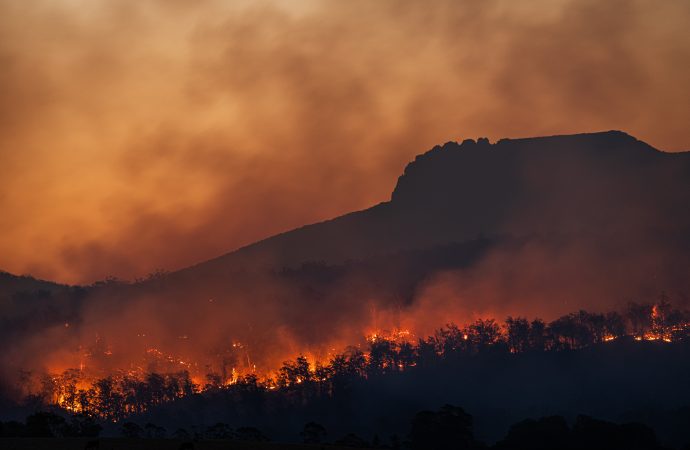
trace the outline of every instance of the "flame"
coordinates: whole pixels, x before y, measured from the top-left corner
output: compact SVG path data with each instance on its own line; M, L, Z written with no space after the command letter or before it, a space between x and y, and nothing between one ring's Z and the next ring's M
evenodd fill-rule
M275 366L259 366L250 359L248 343L231 339L226 349L213 352L216 357L223 359L222 370L203 363L189 355L181 356L154 346L146 346L140 359L131 361L126 369L113 370L109 362L122 356L98 336L95 345L77 348L78 370L64 364L56 365L49 373L55 374L42 379L44 391L51 393L43 400L70 412L93 415L107 420L118 421L131 414L140 413L154 404L209 390L224 389L246 382L269 391L275 391L294 385L329 383L336 357L340 356L330 342L326 352L302 352L291 355L278 371ZM381 371L403 371L418 364L414 358L401 359L403 349L414 355L425 342L437 356L447 350L439 348L441 336L456 336L458 348L469 348L477 342L471 324L461 328L452 324L426 340L418 339L413 331L407 328L376 329L364 334L362 343L348 347L358 353L365 365L376 363ZM636 341L651 341L669 343L690 333L690 322L674 323L668 320L669 310L655 304L650 310L648 329L629 336ZM133 398L137 383L157 383L166 392L148 403ZM608 331L599 335L597 342L609 343L627 335ZM103 407L113 395L121 402L120 410L113 411ZM499 341L507 342L507 325L499 330ZM292 368L291 378L283 376L285 367ZM179 334L180 340L190 340L186 334ZM396 357L390 357L387 352L398 352ZM520 352L514 349L510 349L511 354ZM137 336L147 336L143 331Z
M365 336L367 342L374 343L382 341L391 341L396 343L409 342L415 335L408 329L396 328L391 331L385 330L378 330L370 333Z

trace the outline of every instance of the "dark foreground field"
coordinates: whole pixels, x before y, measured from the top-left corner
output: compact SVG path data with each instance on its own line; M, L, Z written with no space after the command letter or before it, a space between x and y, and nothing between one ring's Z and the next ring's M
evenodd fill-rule
M89 446L94 440L86 438L0 438L0 449L5 450L78 450L89 448L100 450L179 450L186 441L174 439L142 439L104 438L98 439L98 447ZM345 447L326 445L293 444L244 442L223 440L205 440L193 443L194 447L186 447L187 450L239 450L278 450L282 449L295 450L345 450Z

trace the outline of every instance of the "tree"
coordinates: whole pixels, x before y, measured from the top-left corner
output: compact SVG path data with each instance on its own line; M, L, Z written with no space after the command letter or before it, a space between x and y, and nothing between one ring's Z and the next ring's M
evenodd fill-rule
M0 422L0 437L7 438L13 438L26 436L26 427L23 423L16 421L10 421L8 422Z
M208 372L206 375L206 381L205 389L207 390L214 389L218 389L222 387L223 377L219 374L212 372Z
M530 325L529 336L529 349L536 351L543 351L547 349L547 328L545 322L541 319L537 318L532 321Z
M142 427L137 424L133 422L125 422L121 428L121 432L124 437L129 438L141 438L143 435L143 431Z
M260 430L254 427L239 427L236 431L236 438L243 441L262 442L270 441Z
M605 315L604 327L606 335L614 338L624 336L626 332L626 327L625 320L622 315L616 312L610 312Z
M512 425L506 437L495 445L496 450L557 450L569 448L570 438L570 431L564 418L560 416L543 417L538 420L528 419Z
M348 433L348 434L339 439L334 442L335 445L340 446L354 448L365 448L369 447L369 443L362 438L353 433Z
M49 412L37 412L27 417L26 420L25 434L29 437L61 437L65 436L66 426L66 421L62 416Z
M530 325L527 319L520 317L514 318L510 316L506 319L507 343L510 353L521 353L527 350L530 345L529 341L530 335Z
M590 316L587 312L581 310L577 313L572 313L564 316L550 323L549 328L554 337L555 342L560 348L578 349L592 344L595 340L595 335L593 331ZM601 333L603 337L603 327Z
M296 359L295 361L285 361L279 372L277 381L279 386L284 387L293 386L312 381L312 374L309 368L308 360L304 356L300 355Z
M500 328L494 319L478 319L468 327L466 332L469 342L471 343L475 350L479 351L484 349L499 342L501 337Z
M587 340L582 345L589 345L592 343L599 343L604 342L605 337L607 336L606 327L606 316L602 314L590 313L582 310L578 312L578 317L581 324L588 330L589 334L586 338Z
M165 428L161 427L149 422L149 423L145 424L144 428L146 437L150 439L153 438L157 439L161 439L165 438L166 432Z
M424 411L417 413L413 420L411 430L409 434L410 446L413 450L455 450L468 449L474 447L474 440L472 430L472 417L461 408L450 405L445 405L438 412Z
M155 373L151 373L147 375L145 382L145 392L144 392L147 403L152 404L159 404L163 402L165 397L165 378L159 374Z
M337 395L347 392L350 387L352 382L356 379L362 377L366 374L367 362L363 352L359 349L355 347L348 347L344 353L335 355L331 360L329 365L330 369L330 380L332 388L332 394Z
M436 331L433 340L433 343L437 350L447 359L467 350L469 345L468 340L468 336L466 332L462 330L454 323L449 323L443 328Z
M364 377L366 373L367 362L366 358L364 354L359 348L355 347L349 347L346 349L347 363L347 371L351 376L356 377Z
M324 394L330 395L332 392L332 386L331 379L332 381L333 371L331 365L324 365L317 361L313 374L313 379L317 384L318 391L319 395Z
M301 355L296 358L296 362L295 367L296 371L297 383L306 383L311 382L313 378L312 373L310 369L309 363L306 357Z
M393 367L397 358L395 342L385 338L378 338L378 339L371 341L369 345L369 356L368 373L372 375L379 375L391 370Z
M300 433L304 443L309 444L317 444L322 442L326 435L326 431L324 427L318 423L312 422L308 422Z
M403 342L399 347L397 358L396 365L400 370L403 370L414 365L415 365L417 355L415 347L409 342Z
M645 333L649 331L652 325L651 320L653 306L650 304L640 304L633 302L627 304L626 317L630 323L634 337L643 338Z
M118 418L121 414L123 410L122 405L124 399L122 395L115 389L113 377L108 377L106 378L97 380L94 384L95 396L95 406L97 414L101 417L112 419Z
M78 370L74 369L65 370L60 377L58 383L59 388L56 396L63 398L60 404L62 407L71 411L77 411L80 407L78 400L78 392L77 385L80 375Z
M234 436L232 430L229 425L224 423L219 422L209 427L208 426L204 434L205 437L209 439L230 439Z
M573 429L573 448L584 448L596 450L652 450L660 448L653 430L644 425L632 423L620 425L613 423L596 419L586 416L578 416Z
M73 437L97 437L102 430L101 425L96 422L93 418L83 414L79 414L73 416L69 425L69 435Z
M433 365L438 359L438 355L435 343L433 338L423 339L419 338L417 346L418 364L423 367L429 367Z
M184 441L191 439L191 435L190 434L186 429L182 428L178 428L172 433L172 437L175 439L180 440L186 440Z

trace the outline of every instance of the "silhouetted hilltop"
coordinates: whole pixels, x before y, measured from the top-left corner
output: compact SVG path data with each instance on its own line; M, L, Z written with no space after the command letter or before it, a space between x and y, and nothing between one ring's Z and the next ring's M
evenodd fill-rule
M244 329L247 316L270 327L287 327L307 342L317 342L331 331L371 317L371 302L379 309L409 307L419 299L434 303L435 320L443 321L442 312L508 314L514 311L551 318L576 308L597 309L619 306L629 300L650 300L665 291L679 302L687 302L690 255L690 153L664 153L624 133L612 132L525 139L505 139L491 145L486 139L444 144L414 159L399 179L391 200L363 210L280 234L195 266L128 288L124 300L154 294L181 305L187 302L197 305L200 299L221 298L232 311L237 329Z
M52 282L38 279L28 276L19 276L0 270L0 298L21 292L32 293L42 291L46 293L51 293L66 288L67 286Z
M432 201L445 193L467 194L480 200L486 194L504 190L517 181L524 164L540 162L562 172L568 164L589 159L592 164L636 165L649 163L662 152L620 131L598 133L517 139L503 139L492 145L486 138L468 139L459 144L455 142L448 142L416 157L414 161L408 164L392 195L393 203L408 203L418 201Z
M420 155L406 167L393 192L391 200L367 209L277 235L189 269L195 274L254 265L273 267L301 264L306 261L323 261L336 263L388 253L474 239L478 236L591 233L599 235L642 233L654 235L667 234L685 239L690 220L690 153L664 153L620 131L521 139L504 139L492 145L485 139L449 142Z
M600 303L648 298L665 290L677 298L687 296L690 258L690 153L664 153L620 131L522 139L504 139L492 145L487 139L450 142L426 152L407 165L389 200L367 209L283 233L198 265L132 285L105 283L89 289L92 304L114 304L113 296L123 302L164 298L181 305L220 296L234 308L262 321L275 320L275 326L299 325L309 318L316 324L335 320L333 310L341 311L336 320L347 322L355 305L361 306L372 299L384 305L409 304L449 273L461 282L461 287L445 286L457 303L492 305L493 310L509 305L526 312L557 314L578 307L596 308ZM27 290L14 279L2 282L5 292ZM260 314L256 311L259 304L266 309ZM46 308L55 303L41 301ZM245 320L238 311L237 321ZM76 311L81 300L73 302ZM301 326L299 333L310 333Z

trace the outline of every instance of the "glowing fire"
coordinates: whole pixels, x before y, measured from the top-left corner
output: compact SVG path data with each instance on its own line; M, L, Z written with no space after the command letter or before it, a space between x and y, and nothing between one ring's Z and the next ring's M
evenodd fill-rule
M397 328L391 331L384 330L380 330L370 333L366 335L366 341L370 343L374 343L382 341L392 341L397 343L408 342L415 337L410 330Z
M462 328L451 324L426 339L420 339L410 329L398 328L387 330L377 329L366 334L361 344L349 347L348 354L338 354L332 346L327 353L308 353L294 356L279 369L272 367L258 368L249 356L249 345L236 340L229 343L226 350L217 351L224 364L213 369L188 357L181 357L153 346L146 347L140 360L131 362L128 369L104 370L97 362L108 368L107 362L119 355L99 338L94 346L84 349L80 347L78 369L56 370L62 374L45 376L39 382L44 401L58 406L70 412L87 414L114 421L144 411L154 405L210 390L228 389L235 385L254 386L271 392L312 383L328 383L345 361L355 365L358 376L367 377L372 373L399 372L415 367L424 352L438 356L450 351L466 351L488 345L505 345L509 353L519 353L525 349L515 344L517 326L511 331L507 324L501 327L492 320L479 320ZM644 323L630 331L603 327L605 331L592 333L594 343L608 343L629 335L636 341L656 341L662 343L670 343L678 339L690 338L690 322L687 315L674 318L668 304L655 304L650 308L647 318L637 322ZM570 342L567 336L553 333L566 333L562 328L558 331L556 321L543 328L545 340L551 332L551 344L544 344L543 350L558 350L560 345ZM191 340L187 334L181 334L178 339ZM371 367L375 368L374 372L366 371ZM565 316L577 319L577 315Z

